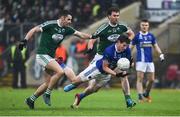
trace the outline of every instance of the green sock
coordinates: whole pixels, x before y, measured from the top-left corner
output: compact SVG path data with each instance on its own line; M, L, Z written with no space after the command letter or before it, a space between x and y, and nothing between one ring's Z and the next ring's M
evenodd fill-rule
M30 98L33 102L39 97L37 96L33 94L33 95L30 96Z
M51 94L51 89L47 88L46 92L45 93L49 95Z
M125 95L125 100L130 99L131 99L130 95Z

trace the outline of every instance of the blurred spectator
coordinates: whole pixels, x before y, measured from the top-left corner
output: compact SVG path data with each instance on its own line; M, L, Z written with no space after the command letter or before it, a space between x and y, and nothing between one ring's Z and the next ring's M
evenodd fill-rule
M56 50L55 54L55 58L63 57L62 58L64 63L66 63L67 62L68 54L66 49L61 43L58 48Z
M180 69L178 69L177 74L177 83L176 81L177 85L176 83L176 88L180 89Z
M4 50L5 50L5 46L4 45L0 43L0 77L2 77L6 75L8 71L8 67L7 62L6 60L1 58L1 56Z
M87 42L85 40L81 39L82 40L78 40L76 43L76 50L75 57L78 63L79 69L78 73L79 73L83 70L88 66L88 61L89 63L88 58L88 56L83 53L86 51L87 46Z
M27 58L28 60L28 53L26 48L24 48L21 52L18 48L18 43L16 38L14 37L16 36L11 36L10 41L13 44L9 46L10 47L6 49L3 53L2 57L6 59L8 59L8 60L10 63L12 69L13 75L13 80L12 87L14 88L18 88L18 80L20 74L20 86L21 88L25 88L27 87L26 84L26 63L25 65Z
M174 88L176 83L177 73L178 69L178 65L174 64L173 64L169 65L169 66L166 73L166 83L167 87L172 88Z
M45 21L43 20L50 20L56 18L60 15L58 14L63 10L67 10L71 11L74 15L75 21L76 22L75 26L86 26L87 23L90 23L97 18L101 17L105 10L110 7L113 6L123 7L132 3L132 1L122 0L124 1L114 0L105 0L107 1L99 0L50 0L30 0L32 1L26 0L1 0L0 3L0 14L6 14L2 16L5 21L5 23L16 23L29 22L33 22L40 23Z
M61 57L63 61L63 63L65 63L66 64L68 56L68 54L66 49L61 43L58 48L56 50L55 54L55 58L57 58ZM61 88L67 79L65 75L60 79L60 80L55 87L56 88L58 88L59 85Z

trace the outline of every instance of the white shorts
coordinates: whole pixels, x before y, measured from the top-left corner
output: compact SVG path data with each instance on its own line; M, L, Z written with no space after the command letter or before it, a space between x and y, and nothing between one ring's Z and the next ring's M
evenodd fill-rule
M93 59L90 63L91 64L95 63L95 62L103 57L103 55L101 55L97 53L96 53L95 57Z
M82 81L88 81L94 79L96 79L99 83L101 80L102 83L106 82L110 80L110 77L109 79L107 78L108 74L102 74L96 66L96 62L94 62L94 63L89 65L86 69L79 74L79 78L80 77Z
M50 56L46 54L38 54L37 53L36 58L37 63L44 67L51 61L54 60L56 60Z
M155 72L155 70L154 63L152 62L136 62L136 71L147 72Z
M93 79L96 83L97 85L102 86L106 84L111 78L111 75L107 74L109 75L102 74L101 73L100 78ZM95 56L93 59L90 63L90 65L96 63L96 61L102 58L104 56L99 54L97 52Z

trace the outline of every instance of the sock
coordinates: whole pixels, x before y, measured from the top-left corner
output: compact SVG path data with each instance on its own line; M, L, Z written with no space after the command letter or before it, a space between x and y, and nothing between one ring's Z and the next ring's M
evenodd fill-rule
M141 100L142 100L144 96L142 95L144 94L138 94L138 99Z
M146 90L144 94L145 97L148 97L150 92L150 90Z
M87 96L85 93L80 93L80 99L82 99Z
M51 93L51 91L48 87L45 93L46 94L50 95Z
M131 99L130 95L125 95L125 100L130 99Z
M33 95L30 96L30 100L34 102L38 97L39 96L37 96L33 94Z

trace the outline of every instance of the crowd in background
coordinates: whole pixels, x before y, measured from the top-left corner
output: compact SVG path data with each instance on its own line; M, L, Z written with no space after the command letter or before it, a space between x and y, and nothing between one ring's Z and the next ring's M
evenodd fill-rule
M28 23L32 22L41 23L45 21L53 19L57 19L62 10L69 10L73 15L74 19L74 23L73 24L78 27L75 27L75 28L84 26L88 23L93 22L99 18L105 13L106 9L112 6L124 7L129 4L132 3L132 0L82 0L0 0L0 18L3 18L5 21L5 23Z

